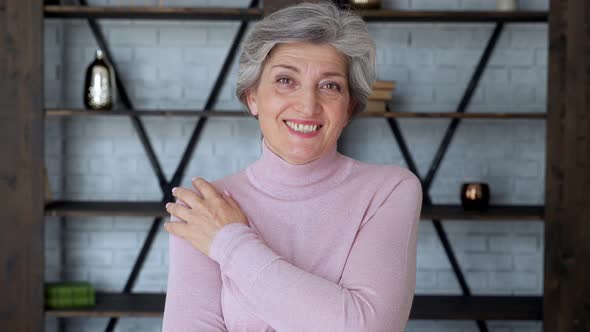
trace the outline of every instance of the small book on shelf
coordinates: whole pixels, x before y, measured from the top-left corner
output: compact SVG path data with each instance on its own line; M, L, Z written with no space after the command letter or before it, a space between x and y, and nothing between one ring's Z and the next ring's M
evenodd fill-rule
M395 82L391 81L380 81L376 81L372 86L372 92L368 98L366 112L386 112L386 103L392 99L391 95L396 86Z
M370 100L368 100L366 110L368 112L385 112L386 110L386 101Z

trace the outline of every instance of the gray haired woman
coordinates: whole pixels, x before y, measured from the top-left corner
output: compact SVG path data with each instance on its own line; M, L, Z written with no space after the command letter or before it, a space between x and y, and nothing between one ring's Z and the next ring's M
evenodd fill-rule
M353 115L364 110L374 77L375 46L362 19L329 3L296 5L273 13L257 24L245 42L240 64L237 96L257 119L263 135L260 158L240 172L211 183L199 177L193 178L193 188L173 188L176 201L165 204L172 220L164 225L170 236L169 253L170 264L163 327L165 331L402 331L407 322L415 288L417 231L422 201L421 182L412 172L398 165L373 165L354 160L339 153L336 148L337 140Z

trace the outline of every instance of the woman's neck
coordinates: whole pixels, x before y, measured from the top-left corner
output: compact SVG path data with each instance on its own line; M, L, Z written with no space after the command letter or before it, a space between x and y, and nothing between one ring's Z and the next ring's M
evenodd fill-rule
M349 159L337 152L336 145L325 151L319 158L305 164L298 165L292 164L283 159L269 148L265 138L263 138L261 144L262 151L261 156L257 161L248 168L248 174L252 182L260 189L272 196L279 198L304 198L324 191L332 187L345 178L349 170Z

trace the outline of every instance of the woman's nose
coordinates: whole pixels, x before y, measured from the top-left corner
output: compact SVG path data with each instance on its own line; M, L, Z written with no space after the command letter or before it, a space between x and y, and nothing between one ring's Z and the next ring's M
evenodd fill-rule
M300 109L302 113L309 114L314 114L318 112L320 108L316 89L303 89L302 93L300 97Z

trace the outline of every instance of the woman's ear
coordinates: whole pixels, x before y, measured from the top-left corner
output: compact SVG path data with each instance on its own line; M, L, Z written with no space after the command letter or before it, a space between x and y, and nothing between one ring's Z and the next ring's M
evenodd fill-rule
M252 89L248 89L246 92L246 99L249 111L253 116L257 117L258 113L257 105L256 100L256 91Z

